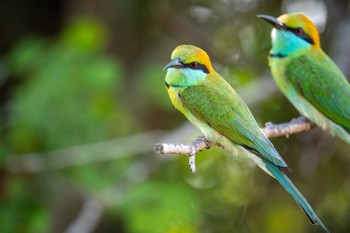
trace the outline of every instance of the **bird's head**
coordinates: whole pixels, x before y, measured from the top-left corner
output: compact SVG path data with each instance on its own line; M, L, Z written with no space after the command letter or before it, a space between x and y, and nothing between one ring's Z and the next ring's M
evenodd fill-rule
M176 47L171 56L171 60L164 69L172 68L197 70L209 74L212 70L212 68L211 63L209 57L205 51L195 46L191 45L181 45L177 47Z
M272 39L273 53L281 53L285 55L301 50L312 47L315 48L319 48L320 46L319 34L317 29L314 23L305 14L299 13L294 13L292 14L286 14L282 15L277 18L271 16L265 15L258 15L257 17L261 18L273 25L274 29L272 31L271 35Z
M167 72L166 82L171 83L175 83L179 85L190 85L195 84L200 81L206 79L207 75L213 72L213 69L209 57L205 51L195 46L191 45L181 45L176 47L171 56L171 60L164 68Z

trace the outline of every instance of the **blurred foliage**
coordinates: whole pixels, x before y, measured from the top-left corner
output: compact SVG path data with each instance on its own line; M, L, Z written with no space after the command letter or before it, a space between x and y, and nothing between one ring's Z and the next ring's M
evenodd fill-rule
M279 184L241 155L233 157L218 147L200 153L197 157L197 174L191 175L185 157L157 156L153 151L154 143L166 140L170 142L191 142L199 133L180 126L187 120L170 104L164 85L164 66L169 60L171 51L179 44L194 44L208 51L216 70L224 76L239 93L266 78L274 85L268 69L266 56L270 47L270 27L256 18L255 14L269 14L277 16L286 11L304 11L320 21L322 46L340 65L350 78L348 50L335 47L350 37L350 5L348 0L279 1L240 0L146 1L141 0L123 1L52 1L45 3L41 1L15 1L5 0L0 3L0 10L4 19L0 19L0 165L0 231L6 233L68 232L85 209L87 200L92 198L101 204L102 214L93 208L87 212L97 218L96 223L91 219L86 222L92 224L90 232L128 232L132 233L163 232L170 233L273 232L320 232L320 228L310 224L298 206ZM349 146L319 129L289 137L271 140L294 172L287 174L309 201L323 221L332 232L350 232L350 201ZM268 121L285 122L299 115L279 91L271 93L261 90L267 97L248 104L260 124ZM71 163L85 152L96 153L89 163ZM138 143L129 143L127 139L140 132L144 133ZM129 146L130 150L111 150L114 143ZM13 169L12 158L25 161ZM262 94L250 90L247 97ZM89 152L88 145L96 145ZM143 152L137 148L150 148ZM153 130L163 130L159 135ZM348 59L339 61L339 57Z
M45 150L60 147L65 145L96 141L96 140L124 134L130 132L132 124L126 107L121 100L123 96L119 95L121 88L122 66L118 60L102 54L106 32L102 25L91 19L79 19L67 26L57 41L49 42L39 38L25 38L10 52L8 62L10 68L18 78L22 78L20 87L16 89L10 102L9 122L10 126L7 144L12 152L28 152L38 150ZM115 122L123 122L123 124L115 124Z
M120 212L125 220L127 229L131 232L160 232L158 233L167 232L172 233L183 232L185 233L198 232L195 222L200 215L198 209L192 208L187 204L193 202L194 198L187 188L175 183L167 182L161 182L163 183L151 182L147 182L135 187L126 198L120 208ZM140 209L146 210L141 212ZM155 218L157 223L155 224Z

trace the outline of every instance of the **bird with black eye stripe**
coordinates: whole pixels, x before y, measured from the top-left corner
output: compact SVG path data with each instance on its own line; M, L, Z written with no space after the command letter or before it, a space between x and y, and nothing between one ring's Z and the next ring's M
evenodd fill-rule
M187 117L189 121L203 133L207 139L220 145L232 153L248 157L266 172L278 181L294 199L297 202L313 224L320 224L327 233L328 231L322 222L304 197L285 174L283 170L288 170L288 166L269 140L262 132L252 114L244 102L227 82L212 67L209 57L206 52L199 48L191 45L181 45L174 50L171 56L171 61L164 67L167 71L165 82L169 96L174 106Z
M272 24L274 28L271 33L272 43L272 48L269 54L269 64L271 71L276 83L282 92L301 114L320 127L350 144L350 85L348 80L332 60L321 48L318 30L312 21L306 15L299 13L293 14L285 14L277 18L265 15L258 15L258 17L263 19Z

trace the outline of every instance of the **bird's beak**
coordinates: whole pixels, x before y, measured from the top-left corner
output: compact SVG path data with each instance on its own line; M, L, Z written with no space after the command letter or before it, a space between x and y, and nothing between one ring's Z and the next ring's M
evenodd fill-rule
M176 59L174 59L169 62L163 69L164 70L168 69L169 68L179 68L184 67L184 65L182 61L178 58Z
M262 19L268 22L269 23L275 28L279 30L287 30L287 27L276 18L272 16L266 15L257 15L257 17Z

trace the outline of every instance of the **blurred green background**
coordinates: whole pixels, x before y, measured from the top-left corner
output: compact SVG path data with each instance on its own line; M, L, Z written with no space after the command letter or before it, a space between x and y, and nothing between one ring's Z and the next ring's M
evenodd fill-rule
M191 174L185 156L162 156L155 153L153 147L156 142L192 142L199 134L171 104L164 86L165 73L162 69L169 61L172 50L179 44L193 44L205 49L210 55L215 67L234 87L247 103L261 126L268 121L276 123L286 122L299 115L275 86L267 65L267 54L270 48L270 25L256 18L257 14L279 15L286 12L305 12L316 22L320 30L322 47L335 61L346 75L350 78L350 4L348 0L277 1L249 0L193 0L189 1L139 0L122 1L2 0L0 6L0 233L30 233L52 232L188 233L321 232L321 228L311 225L299 207L278 183L242 156L234 157L218 147L207 150L197 155L197 174ZM292 170L288 175L309 201L331 232L350 232L350 146L317 128L309 132L271 140Z

